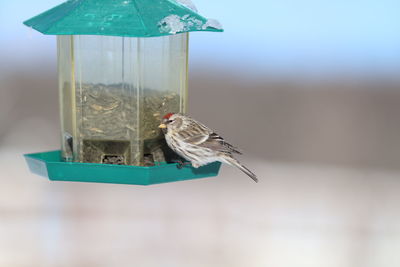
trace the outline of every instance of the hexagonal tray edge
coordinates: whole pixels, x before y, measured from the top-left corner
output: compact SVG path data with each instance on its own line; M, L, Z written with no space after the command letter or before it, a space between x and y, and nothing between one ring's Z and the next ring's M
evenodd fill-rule
M65 162L61 160L61 154L60 150L46 152L26 154L24 156L31 172L41 176L46 177L54 181L88 182L103 183L128 184L137 185L148 185L188 180L204 178L210 177L214 177L218 175L221 164L220 162L215 162L205 166L196 169L191 166L186 166L179 170L176 163L167 164L165 163L151 167L147 167L119 165L88 163Z

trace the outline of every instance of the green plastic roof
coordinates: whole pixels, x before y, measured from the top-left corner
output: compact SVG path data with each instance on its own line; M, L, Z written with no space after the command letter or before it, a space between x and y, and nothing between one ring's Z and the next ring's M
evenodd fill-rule
M103 35L137 37L154 37L194 31L210 31L219 32L224 31L212 20L208 20L190 8L173 0L70 0L24 22L24 24L44 34L57 35Z

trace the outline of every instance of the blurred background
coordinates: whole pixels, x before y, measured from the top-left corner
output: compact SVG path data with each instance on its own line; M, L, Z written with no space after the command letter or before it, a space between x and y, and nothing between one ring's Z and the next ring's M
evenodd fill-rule
M190 59L189 110L191 115L218 131L221 135L244 150L243 162L257 173L261 181L257 185L233 168L225 167L218 178L145 187L114 185L50 182L29 173L21 154L57 149L59 145L59 126L55 37L42 35L22 25L23 21L58 4L60 0L0 1L0 195L0 266L219 266L273 267L314 266L357 267L400 265L400 120L400 18L398 14L400 3L394 0L334 1L315 0L267 1L256 0L244 2L195 0L200 13L220 20L225 29L224 33L191 33Z

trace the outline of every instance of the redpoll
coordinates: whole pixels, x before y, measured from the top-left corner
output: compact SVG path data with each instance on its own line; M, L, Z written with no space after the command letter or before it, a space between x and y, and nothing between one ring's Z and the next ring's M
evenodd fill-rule
M209 128L189 117L181 114L168 113L168 114L164 116L159 128L164 129L165 137L167 143L170 148L180 156L191 162L192 166L195 168L217 161L229 164L237 167L256 182L258 182L257 176L233 157L233 153L241 154L241 152L235 147L228 143L221 137Z

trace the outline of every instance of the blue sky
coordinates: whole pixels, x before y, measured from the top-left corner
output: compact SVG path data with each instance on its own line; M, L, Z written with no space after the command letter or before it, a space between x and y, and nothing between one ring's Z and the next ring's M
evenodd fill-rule
M330 0L278 0L234 1L220 0L216 1L206 0L194 1L200 13L208 17L219 19L225 29L225 33L192 33L191 38L191 59L196 64L217 66L221 68L230 68L262 73L266 72L279 74L308 73L329 73L337 71L348 72L397 72L400 68L400 1L390 0ZM62 2L54 0L20 1L8 1L0 0L0 44L3 52L9 57L13 53L16 60L40 56L50 60L54 59L55 44L54 37L42 36L33 32L22 25L22 21Z

